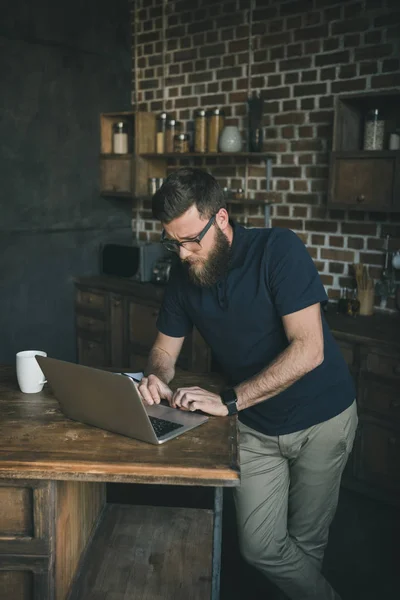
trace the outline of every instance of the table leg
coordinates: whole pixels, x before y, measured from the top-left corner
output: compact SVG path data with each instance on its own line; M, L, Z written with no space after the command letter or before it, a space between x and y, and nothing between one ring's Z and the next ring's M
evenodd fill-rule
M216 487L214 491L214 507L213 530L212 570L212 579L211 600L219 600L220 594L220 582L221 560L222 530L222 520L223 498L223 487Z

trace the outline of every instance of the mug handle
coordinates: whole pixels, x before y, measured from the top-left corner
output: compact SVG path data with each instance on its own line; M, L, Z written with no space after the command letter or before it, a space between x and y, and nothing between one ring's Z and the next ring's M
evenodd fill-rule
M40 381L39 384L40 385L47 383L47 380L42 380L44 381Z

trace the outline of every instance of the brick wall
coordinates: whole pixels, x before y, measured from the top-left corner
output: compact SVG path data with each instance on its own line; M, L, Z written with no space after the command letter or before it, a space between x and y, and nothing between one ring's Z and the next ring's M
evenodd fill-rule
M263 91L266 101L264 105L265 150L274 154L271 192L265 193L264 168L258 164L250 165L248 185L256 196L272 200L272 225L291 228L303 239L318 268L330 299L337 299L341 287L352 286L351 263L359 261L368 264L374 277L379 278L383 262L383 237L387 232L400 239L400 217L377 213L330 210L325 209L328 180L328 158L332 142L333 110L334 97L339 94L375 90L400 89L400 0L255 0L252 26L253 52L251 90ZM140 110L160 111L164 108L183 122L191 120L196 107L225 107L228 124L238 124L244 135L248 81L249 0L186 0L168 1L165 8L166 66L164 92L162 84L162 0L137 0L133 3L132 16L136 15L136 41L133 33L133 53L136 47L137 72L133 71L133 100ZM203 165L210 167L221 183L230 187L243 187L244 168L233 163L232 159L207 159ZM132 225L142 238L158 238L159 226L151 220L150 205L139 206L141 219ZM237 207L232 214L249 225L263 226L263 207L246 207ZM389 300L388 307L394 308L393 300Z

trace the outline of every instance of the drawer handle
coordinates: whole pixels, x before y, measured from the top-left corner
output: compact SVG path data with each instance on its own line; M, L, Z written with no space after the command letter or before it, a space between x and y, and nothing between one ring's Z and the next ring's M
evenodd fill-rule
M357 202L360 203L364 202L365 200L365 195L361 194L357 197Z
M94 343L90 342L88 345L88 347L89 349L93 349L95 347Z
M120 300L115 300L113 304L115 308L118 308L120 306L121 302Z
M88 296L88 302L90 305L93 301L93 298L90 296Z

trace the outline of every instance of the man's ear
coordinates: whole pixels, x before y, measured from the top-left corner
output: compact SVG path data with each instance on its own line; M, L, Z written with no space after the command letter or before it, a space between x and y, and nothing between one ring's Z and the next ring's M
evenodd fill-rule
M227 211L225 208L221 208L216 216L216 221L219 227L224 232L229 225L229 216Z

